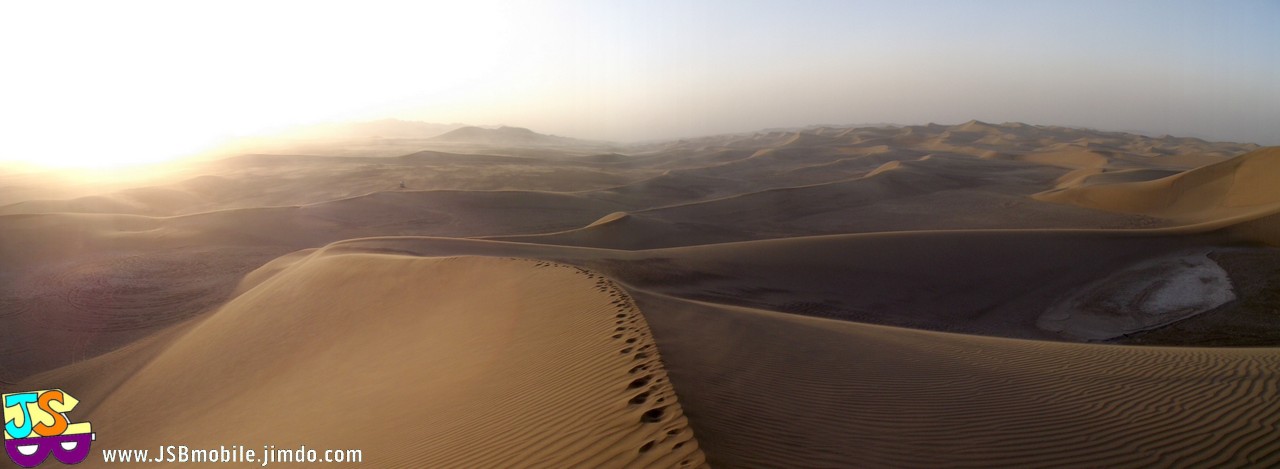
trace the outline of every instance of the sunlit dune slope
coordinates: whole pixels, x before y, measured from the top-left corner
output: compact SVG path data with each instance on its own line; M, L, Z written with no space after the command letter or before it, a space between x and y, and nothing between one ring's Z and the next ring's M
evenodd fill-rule
M72 383L93 372L97 383L118 372L117 387L83 387L81 401L98 403L82 418L94 422L99 447L148 448L161 441L201 448L244 442L269 442L281 448L359 448L366 463L379 467L696 467L704 462L661 363L645 321L628 294L605 278L577 268L540 261L490 258L422 258L375 254L317 254L287 259L248 280L247 291L199 322L159 337L160 343L129 348L31 378L24 386Z
M1253 151L1225 161L1150 181L1106 183L1074 186L1038 194L1039 199L1116 212L1149 215L1191 223L1254 214L1263 214L1280 210L1280 153L1280 147L1271 147Z

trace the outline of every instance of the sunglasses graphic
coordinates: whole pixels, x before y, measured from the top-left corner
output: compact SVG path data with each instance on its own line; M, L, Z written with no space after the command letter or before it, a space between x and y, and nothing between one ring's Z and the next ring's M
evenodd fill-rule
M89 454L92 441L96 440L96 433L82 433L77 434L5 440L5 448L11 459L20 466L28 468L36 467L45 461L50 454L61 463L69 465L77 464L85 460Z

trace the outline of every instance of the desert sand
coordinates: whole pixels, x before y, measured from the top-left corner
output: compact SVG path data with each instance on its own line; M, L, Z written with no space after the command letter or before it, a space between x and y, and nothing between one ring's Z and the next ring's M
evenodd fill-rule
M392 139L330 129L331 139L257 143L245 154L185 163L128 183L40 185L51 174L7 171L0 180L0 385L5 389L65 389L82 402L72 419L94 422L98 448L152 448L161 444L358 448L373 467L712 467L1273 466L1279 464L1280 304L1280 152L1254 145L1024 124L971 122L955 125L790 129L631 145L575 140L512 127L404 126Z
M377 465L406 467L613 466L697 467L704 462L670 385L647 326L629 295L605 278L579 268L539 261L492 258L429 258L373 254L332 254L323 250L252 275L243 293L196 324L165 335L144 351L120 350L37 377L80 390L80 399L95 402L87 417L96 423L100 446L149 449L161 441L201 448L268 442L282 448L359 448ZM110 390L98 390L91 383L111 381ZM414 279L412 288L392 279Z

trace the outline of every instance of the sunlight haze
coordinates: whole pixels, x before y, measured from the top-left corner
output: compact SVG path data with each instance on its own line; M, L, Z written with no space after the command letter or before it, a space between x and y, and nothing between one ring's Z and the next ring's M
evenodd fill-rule
M1280 29L1274 28L1280 9L1275 2L754 2L247 2L118 2L10 2L0 7L0 58L6 66L0 77L0 161L20 161L52 166L108 166L164 160L193 153L230 139L314 123L391 117L432 122L518 125L546 133L598 140L632 141L816 124L1018 121L1271 144L1280 144Z

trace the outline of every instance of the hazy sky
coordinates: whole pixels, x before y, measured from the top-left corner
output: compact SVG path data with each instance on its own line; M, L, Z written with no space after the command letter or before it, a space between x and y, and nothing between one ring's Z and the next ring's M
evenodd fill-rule
M192 151L226 138L302 123L392 117L430 121L517 125L559 135L627 141L822 123L958 123L969 119L1072 125L1280 145L1280 2L1074 1L871 2L835 1L514 1L508 2L138 1L4 2L0 12L0 159L71 161L90 159L144 160Z

